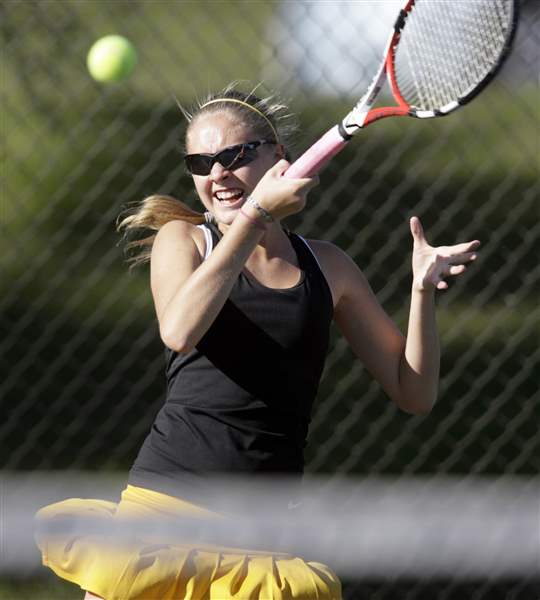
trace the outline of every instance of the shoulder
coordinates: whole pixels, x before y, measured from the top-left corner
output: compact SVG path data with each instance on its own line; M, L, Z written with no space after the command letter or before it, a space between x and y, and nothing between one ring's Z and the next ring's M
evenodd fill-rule
M204 249L204 234L201 229L184 221L174 220L168 222L160 228L155 237L152 249L150 268L151 287L158 316L159 319L164 309L180 285L203 263Z
M319 261L324 270L337 270L338 274L342 273L346 274L351 270L359 271L358 267L351 257L343 250L331 242L321 240L307 239L306 242Z
M307 239L306 242L318 260L320 266L332 292L335 306L343 296L347 294L351 285L369 287L367 281L360 269L349 255L344 251L333 243L321 240Z
M319 260L337 262L347 257L346 253L333 243L324 240L304 239L310 248L312 250Z
M185 253L191 251L197 251L202 258L205 253L205 245L206 245L204 233L201 228L182 220L173 220L168 222L160 228L155 237L152 249L152 258L155 258L165 253L173 256L178 252Z

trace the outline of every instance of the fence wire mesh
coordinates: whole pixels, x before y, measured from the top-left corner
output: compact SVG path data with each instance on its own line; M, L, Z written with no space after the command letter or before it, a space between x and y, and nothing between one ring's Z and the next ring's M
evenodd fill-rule
M164 397L164 362L145 269L128 273L115 229L116 216L128 204L156 192L171 194L199 208L179 155L184 120L177 107L235 80L263 82L289 99L303 126L295 151L304 149L343 115L369 82L385 42L385 32L399 2L149 1L7 0L0 5L2 44L2 293L0 299L3 417L0 430L3 469L128 469ZM431 122L391 119L365 131L326 168L306 210L286 224L304 236L330 240L348 252L361 267L384 306L403 329L407 319L411 241L406 217L419 214L433 244L478 238L483 242L479 263L438 298L438 309L443 355L440 397L429 417L411 417L397 411L354 358L343 340L334 336L312 421L307 456L308 471L382 475L537 475L539 471L540 310L538 300L540 270L538 65L540 56L539 1L522 1L519 28L513 51L500 76L475 102L446 120ZM124 83L103 85L92 81L85 68L86 53L97 37L118 32L133 41L140 60L134 75ZM402 598L463 598L470 590L448 582L438 587L409 583L400 586ZM487 582L476 588L474 598L529 597L526 582L495 589ZM352 597L393 598L398 584L365 583Z

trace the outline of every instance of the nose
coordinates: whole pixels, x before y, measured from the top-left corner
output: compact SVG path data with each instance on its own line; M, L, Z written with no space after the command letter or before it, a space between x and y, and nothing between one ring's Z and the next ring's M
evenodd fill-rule
M218 162L215 162L212 166L209 176L212 181L217 182L221 181L227 178L230 172Z

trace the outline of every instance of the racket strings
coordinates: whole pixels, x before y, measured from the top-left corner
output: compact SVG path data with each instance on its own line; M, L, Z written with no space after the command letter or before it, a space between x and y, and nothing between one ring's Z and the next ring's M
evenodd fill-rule
M498 62L507 42L513 19L513 5L509 0L476 0L472 2L446 1L419 2L409 16L396 51L395 62L396 81L402 96L408 104L422 110L435 110L446 106L465 96L484 80Z

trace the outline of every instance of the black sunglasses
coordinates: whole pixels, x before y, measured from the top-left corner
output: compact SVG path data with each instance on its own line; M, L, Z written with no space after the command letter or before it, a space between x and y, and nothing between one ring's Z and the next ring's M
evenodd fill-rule
M220 164L226 169L238 168L252 162L257 156L256 148L261 145L268 144L275 144L278 142L265 140L257 140L259 141L248 142L228 147L214 154L189 154L184 156L185 164L189 172L195 175L208 175L216 162Z

